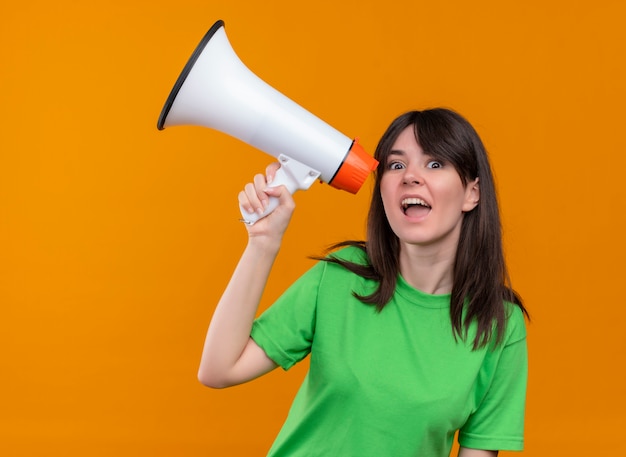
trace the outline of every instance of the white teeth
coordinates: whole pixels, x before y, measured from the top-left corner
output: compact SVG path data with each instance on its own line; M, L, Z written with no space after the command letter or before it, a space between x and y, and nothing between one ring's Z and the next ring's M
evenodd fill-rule
M407 206L412 205L419 205L427 207L431 207L423 200L418 198L406 198L401 202L402 206L406 208Z

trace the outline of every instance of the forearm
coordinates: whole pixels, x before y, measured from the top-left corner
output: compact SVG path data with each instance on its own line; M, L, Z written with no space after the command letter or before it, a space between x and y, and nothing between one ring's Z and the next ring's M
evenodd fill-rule
M237 366L248 343L251 329L263 292L273 264L278 252L278 243L262 239L251 238L248 243L234 272L216 308L207 333L198 376L203 384L215 386L228 385L232 383L233 373L239 370Z
M472 449L468 448L460 447L458 457L498 457L498 451Z

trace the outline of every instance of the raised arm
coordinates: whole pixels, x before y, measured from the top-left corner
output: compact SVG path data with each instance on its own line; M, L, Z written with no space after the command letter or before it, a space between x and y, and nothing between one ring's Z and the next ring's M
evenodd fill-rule
M280 205L269 215L250 226L246 226L248 231L248 243L232 276L214 312L206 337L198 374L199 381L208 387L221 388L242 383L253 379L274 369L276 365L250 337L251 328L270 272L279 250L284 232L288 224L295 206L292 197L284 187L271 188L266 185L278 168L278 164L271 164L267 170L267 181L264 175L255 175L254 182L247 185L239 195L239 203L248 211L262 211L267 204L268 196L278 197Z
M480 450L460 447L458 457L498 457L498 451Z

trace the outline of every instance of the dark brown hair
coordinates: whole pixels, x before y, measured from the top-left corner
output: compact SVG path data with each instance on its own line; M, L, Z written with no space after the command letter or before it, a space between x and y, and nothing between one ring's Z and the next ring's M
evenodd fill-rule
M380 184L388 156L398 136L408 127L413 127L417 141L425 153L454 166L464 185L478 177L480 181L480 200L478 205L464 216L453 269L454 280L451 295L450 315L454 336L464 339L472 322L477 323L477 333L473 342L474 349L486 346L495 337L496 344L502 341L507 319L504 300L517 305L528 316L520 297L511 287L503 253L501 224L494 181L487 154L482 142L477 133L470 123L457 113L447 109L437 108L428 110L407 112L394 120L383 135L375 151L375 157L379 162L375 175L375 183L367 222L367 241L347 241L334 245L333 249L348 246L356 246L366 252L369 263L364 265L346 261L331 255L323 260L339 264L358 275L378 281L379 285L372 294L363 296L354 293L363 303L375 305L380 312L393 297L399 272L399 260L400 242L388 223L383 206L380 190Z

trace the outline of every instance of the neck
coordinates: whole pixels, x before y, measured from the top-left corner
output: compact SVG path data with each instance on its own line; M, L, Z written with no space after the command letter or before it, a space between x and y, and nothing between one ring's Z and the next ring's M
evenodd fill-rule
M407 283L413 287L423 292L430 294L446 294L451 293L453 282L453 269L456 249L444 249L432 250L426 247L402 244L400 251L400 272Z

